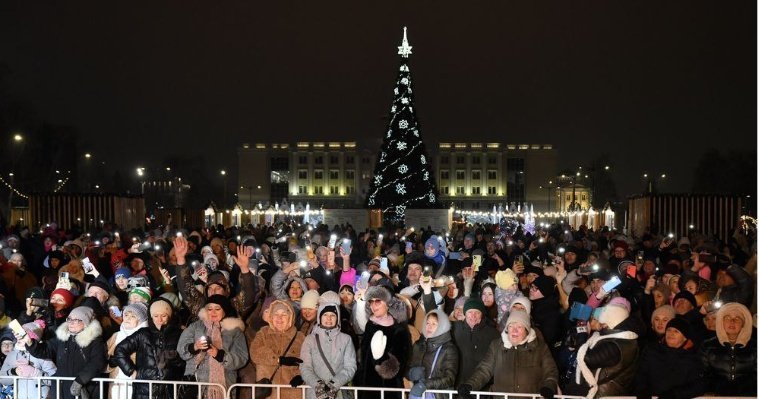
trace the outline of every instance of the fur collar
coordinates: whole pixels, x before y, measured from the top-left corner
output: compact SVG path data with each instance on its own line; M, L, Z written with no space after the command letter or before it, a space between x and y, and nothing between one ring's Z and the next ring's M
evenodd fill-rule
M84 348L90 344L98 337L102 336L103 329L97 320L92 320L90 324L84 328L81 332L75 335L75 341L79 347ZM71 334L68 330L68 323L63 323L56 329L56 336L59 340L64 342L69 340Z
M245 328L245 323L239 318L227 317L222 319L221 323L222 330L232 330L236 328L243 332L244 332ZM198 318L204 322L208 320L207 312L205 308L201 308L198 314Z

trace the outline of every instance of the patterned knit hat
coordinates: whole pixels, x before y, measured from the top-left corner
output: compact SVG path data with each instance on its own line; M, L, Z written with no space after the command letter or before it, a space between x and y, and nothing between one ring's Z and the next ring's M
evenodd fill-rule
M45 324L44 320L40 319L24 324L22 327L30 337L32 339L37 341L41 340L44 332Z

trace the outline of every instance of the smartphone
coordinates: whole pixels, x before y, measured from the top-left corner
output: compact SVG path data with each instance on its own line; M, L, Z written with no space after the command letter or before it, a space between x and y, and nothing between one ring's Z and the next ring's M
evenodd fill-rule
M25 336L26 332L18 321L19 320L13 319L8 325L15 334L21 336Z
M31 306L42 307L47 307L49 304L49 300L42 298L31 298L30 302Z
M63 279L69 280L69 272L61 272L60 274L60 278Z
M351 244L352 243L351 240L346 238L347 239L343 239L342 244L342 248L344 253L346 253L346 254L350 252Z
M482 255L473 255L472 259L473 261L472 263L473 271L477 272L482 264Z
M109 308L116 317L122 317L122 313L118 306L112 306Z
M406 250L412 249L413 245L413 242L409 241L407 241L405 245Z
M637 266L633 265L628 265L627 268L626 273L628 277L632 278L636 278L637 276Z
M332 234L328 243L328 247L331 249L334 249L336 244L337 236L334 234Z
M461 258L461 253L459 252L451 252L449 255L449 259L454 260L460 260Z
M617 276L613 276L610 280L605 283L602 287L605 292L610 292L620 284L621 284L621 279Z
M564 247L560 247L559 249L558 247L558 254L563 254L565 253L565 249Z
M698 257L700 263L702 263L713 264L717 262L717 256L715 255L710 254L706 253L700 253Z
M380 260L380 268L384 269L388 269L388 258L386 257L381 257Z
M642 250L637 252L636 261L637 264L641 265L643 264L644 254L644 250L643 252Z
M571 308L569 318L570 321L586 321L590 319L593 309L589 306L585 304L578 302L574 302Z

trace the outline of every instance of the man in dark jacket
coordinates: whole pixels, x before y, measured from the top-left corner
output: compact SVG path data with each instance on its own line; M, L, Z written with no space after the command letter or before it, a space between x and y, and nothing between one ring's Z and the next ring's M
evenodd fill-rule
M716 283L718 287L717 298L724 303L735 302L740 303L750 308L753 295L753 288L754 284L750 275L740 266L733 264L724 269L717 272Z
M487 312L485 306L479 298L470 298L465 303L464 308L464 312L466 319L463 321L454 321L452 324L453 337L460 354L459 359L459 366L457 382L457 386L462 382L468 380L477 365L484 357L487 352L491 342L499 338L498 332L494 326L488 323L483 315Z

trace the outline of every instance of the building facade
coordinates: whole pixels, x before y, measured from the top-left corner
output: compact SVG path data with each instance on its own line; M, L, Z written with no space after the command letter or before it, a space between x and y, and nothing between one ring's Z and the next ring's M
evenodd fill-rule
M381 146L378 140L374 142L315 142L243 144L238 150L239 183L238 188L239 204L247 210L260 203L286 201L330 208L351 208L362 207L373 175L377 150ZM549 209L549 193L541 188L555 176L557 168L557 152L551 144L455 143L442 142L427 147L433 162L441 203L463 209L491 209L494 204L521 203L532 203L536 211ZM559 206L557 198L552 198L551 209Z

